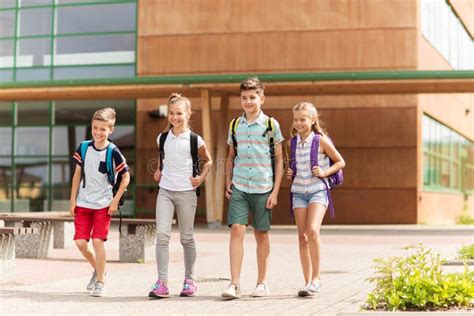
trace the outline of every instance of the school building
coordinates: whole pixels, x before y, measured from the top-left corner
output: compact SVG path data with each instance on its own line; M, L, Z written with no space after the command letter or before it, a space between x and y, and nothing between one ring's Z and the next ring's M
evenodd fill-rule
M474 1L468 0L198 0L0 0L0 212L42 212L68 209L72 164L70 157L81 141L90 138L90 119L94 110L110 105L117 110L117 127L111 138L127 157L132 177L124 212L136 217L153 217L157 191L153 178L157 157L156 138L166 125L166 98L172 92L180 92L191 99L193 106L192 126L211 148L215 164L199 199L197 221L211 223L226 222L223 164L227 151L226 138L230 120L241 113L238 85L242 79L257 74L267 85L264 111L279 120L285 138L289 139L293 105L306 99L318 107L330 134L346 161L343 186L332 191L336 214L335 224L377 224L454 223L461 215L474 216ZM289 224L289 180L284 180L273 216L275 224Z

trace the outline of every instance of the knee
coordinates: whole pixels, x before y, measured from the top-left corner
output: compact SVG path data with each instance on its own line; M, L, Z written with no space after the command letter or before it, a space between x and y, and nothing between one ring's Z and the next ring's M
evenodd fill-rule
M86 240L75 240L75 243L78 249L82 252L83 252L87 251L88 243Z
M257 242L261 243L268 242L269 242L269 236L268 232L255 231L254 235Z
M306 245L308 243L308 239L305 233L298 233L298 240L300 245Z
M166 244L168 243L170 239L170 235L164 232L157 231L156 238L157 244L162 244L160 245Z
M233 224L231 228L231 238L236 239L243 239L245 234L246 228L246 226L245 225L241 225Z
M309 240L315 240L319 238L319 230L312 227L305 229L305 234Z
M181 236L180 241L183 246L190 246L194 245L194 240L193 236Z
M94 239L93 240L93 246L94 248L101 247L104 245L104 241L102 239L98 239L96 238Z

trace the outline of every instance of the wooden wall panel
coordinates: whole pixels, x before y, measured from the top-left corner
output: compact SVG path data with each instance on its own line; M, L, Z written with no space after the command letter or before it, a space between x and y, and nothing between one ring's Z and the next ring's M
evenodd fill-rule
M343 29L416 27L416 1L396 0L385 1L377 0L261 0L257 1L251 0L201 0L197 1L183 0L140 0L139 5L139 36L214 33L253 32ZM382 14L389 11L391 14Z
M171 36L160 36L140 38L138 44L138 72L139 76L156 75L214 73L283 72L335 70L388 69L415 69L417 60L416 50L412 48L416 41L416 30L394 30L359 30L324 32L317 31L273 33L244 33L209 35Z
M422 192L418 216L418 223L429 224L455 224L457 219L462 213L464 205L464 198L462 194Z

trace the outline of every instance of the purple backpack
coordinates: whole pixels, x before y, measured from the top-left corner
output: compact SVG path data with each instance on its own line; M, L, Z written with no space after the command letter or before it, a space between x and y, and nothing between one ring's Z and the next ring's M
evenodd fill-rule
M335 214L332 200L330 192L330 189L339 186L343 183L343 174L342 169L331 175L326 178L327 182L323 179L325 185L329 203L328 207L330 212L330 218L333 219L335 218ZM321 136L320 134L316 134L312 141L310 155L310 160L311 168L318 166L318 152ZM290 167L293 172L292 180L294 180L297 173L296 156L297 136L295 136L291 139L290 156ZM293 198L292 193L290 193L291 213L293 217L293 209L292 204ZM334 163L329 157L330 165L331 167Z

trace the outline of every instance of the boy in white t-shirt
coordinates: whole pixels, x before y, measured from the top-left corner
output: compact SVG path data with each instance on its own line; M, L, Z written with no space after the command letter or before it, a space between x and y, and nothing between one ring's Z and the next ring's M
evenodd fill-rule
M160 161L158 169L154 175L154 179L158 182L160 187L156 206L156 225L157 231L156 256L158 279L149 293L149 298L169 298L168 281L169 244L173 216L175 209L177 214L180 233L180 239L184 252L185 273L183 287L179 296L189 297L195 295L197 288L195 281L194 269L196 258L196 252L193 234L194 221L197 204L197 194L199 194L199 186L204 182L212 164L211 157L202 138L190 130L188 124L191 114L191 105L190 100L178 94L172 94L168 101L168 129L157 137L157 142L160 154Z

